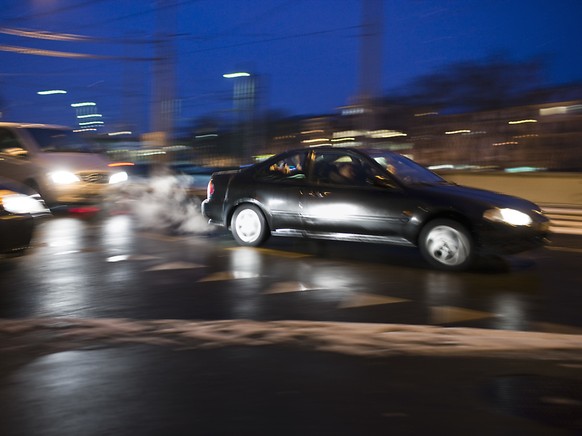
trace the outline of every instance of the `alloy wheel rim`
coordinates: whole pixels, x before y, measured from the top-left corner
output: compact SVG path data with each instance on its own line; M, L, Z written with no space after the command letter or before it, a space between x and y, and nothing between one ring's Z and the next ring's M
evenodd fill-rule
M239 235L240 239L247 243L253 242L259 237L261 229L261 223L257 213L249 209L245 209L238 214L235 225L238 236Z
M462 264L469 256L469 242L463 233L453 228L446 226L437 226L430 231L426 239L426 247L428 252L432 258L441 263L448 266L454 266Z

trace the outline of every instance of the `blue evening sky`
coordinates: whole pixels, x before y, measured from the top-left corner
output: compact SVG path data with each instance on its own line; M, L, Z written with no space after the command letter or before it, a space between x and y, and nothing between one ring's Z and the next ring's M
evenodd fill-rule
M143 60L156 55L150 42L160 30L174 41L176 46L176 95L181 99L180 126L204 115L226 116L232 106L232 81L223 78L222 74L242 69L261 75L265 91L262 107L280 110L290 115L330 113L349 102L357 92L359 61L359 36L361 32L361 0L5 0L0 15L0 28L64 33L91 37L87 41L75 42L34 39L0 32L0 97L4 120L45 122L72 125L74 121L68 102L94 100L108 123L114 124L131 110L145 132L151 91L151 63ZM537 55L547 58L546 78L548 85L582 81L582 0L383 0L383 18L384 22L382 88L386 91L402 87L416 77L434 72L453 62L484 58L500 52L519 63ZM30 47L60 52L89 54L110 59L73 59L20 54L9 51L14 47ZM67 96L38 97L36 91L51 88L67 89ZM160 26L156 26L156 7L165 11Z

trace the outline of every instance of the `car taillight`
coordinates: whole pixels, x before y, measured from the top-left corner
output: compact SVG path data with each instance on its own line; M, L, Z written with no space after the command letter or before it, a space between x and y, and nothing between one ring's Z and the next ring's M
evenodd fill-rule
M215 190L213 181L211 178L207 186L207 198L209 198L213 195Z

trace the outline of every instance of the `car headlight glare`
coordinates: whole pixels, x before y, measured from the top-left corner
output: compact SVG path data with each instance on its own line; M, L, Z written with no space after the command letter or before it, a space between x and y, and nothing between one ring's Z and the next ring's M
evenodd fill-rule
M79 177L73 173L68 171L57 171L49 173L49 176L53 183L58 184L71 184L76 183L81 181Z
M112 174L109 180L109 184L114 184L126 181L128 180L128 176L126 172L123 171Z
M15 214L24 214L41 215L49 212L42 202L33 197L8 190L0 190L0 205L8 212Z
M483 215L484 218L490 221L497 222L502 222L514 226L527 226L532 224L532 220L530 216L523 212L514 209L506 208L494 208L486 211Z

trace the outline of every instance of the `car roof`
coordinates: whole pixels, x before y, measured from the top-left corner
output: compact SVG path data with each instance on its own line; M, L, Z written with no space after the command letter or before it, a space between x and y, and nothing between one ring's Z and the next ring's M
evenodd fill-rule
M331 151L338 152L340 151L353 152L357 154L364 155L371 157L371 153L377 152L381 152L394 155L403 155L399 153L394 151L381 148L367 147L339 147L326 145L324 146L308 147L304 147L286 150L286 151L273 156L272 157L278 156L283 154L300 152L305 151Z

